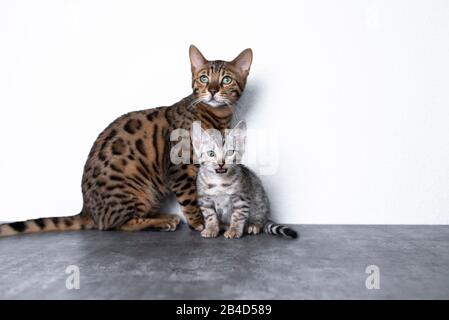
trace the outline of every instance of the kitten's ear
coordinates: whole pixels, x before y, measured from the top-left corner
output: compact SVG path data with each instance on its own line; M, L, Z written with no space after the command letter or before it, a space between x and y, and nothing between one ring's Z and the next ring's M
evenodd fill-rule
M190 45L189 52L189 56L191 64L191 69L193 74L194 74L202 68L208 61L207 61L199 50L199 49L194 46L195 45Z
M253 56L252 50L249 48L247 48L238 55L232 62L237 68L244 77L248 76L252 62Z
M201 155L202 147L206 140L211 138L209 138L209 136L206 131L202 129L200 124L199 123L195 121L192 125L192 135L191 133L192 139L192 145L194 149L194 150L198 157Z
M245 140L247 131L247 126L245 121L242 120L237 123L237 125L229 132L229 136L235 137L241 141L242 143Z
M196 122L193 122L192 127L191 137L192 141L192 145L195 153L199 156L201 152L202 142L202 129L200 125Z
M244 121L239 121L235 127L227 134L226 139L226 148L228 149L237 150L236 163L240 163L242 159L243 154L245 150L246 138L247 129L246 124Z

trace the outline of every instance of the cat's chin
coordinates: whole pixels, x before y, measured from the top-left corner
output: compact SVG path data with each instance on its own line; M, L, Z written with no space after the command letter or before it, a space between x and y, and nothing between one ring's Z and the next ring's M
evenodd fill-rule
M209 101L205 101L205 105L206 104L209 106L214 108L221 107L225 106L227 104L223 101L213 100L207 100Z

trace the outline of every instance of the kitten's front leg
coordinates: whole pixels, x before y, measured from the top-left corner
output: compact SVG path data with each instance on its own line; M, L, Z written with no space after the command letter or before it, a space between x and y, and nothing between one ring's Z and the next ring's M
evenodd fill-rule
M229 228L228 229L223 235L227 238L240 238L243 234L244 228L247 221L249 214L249 210L245 207L241 207L243 208L234 208L234 212L232 214Z
M200 209L202 213L205 225L205 229L201 232L201 235L206 238L217 237L219 233L219 221L217 215L215 211L213 202L202 199L199 200Z

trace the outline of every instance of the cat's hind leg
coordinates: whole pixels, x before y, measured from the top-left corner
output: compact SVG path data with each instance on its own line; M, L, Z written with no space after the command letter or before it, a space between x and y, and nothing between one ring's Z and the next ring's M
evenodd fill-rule
M175 231L180 223L181 220L180 217L174 214L159 214L149 217L136 217L132 218L118 228L118 230L127 231L137 231L150 230L171 231Z

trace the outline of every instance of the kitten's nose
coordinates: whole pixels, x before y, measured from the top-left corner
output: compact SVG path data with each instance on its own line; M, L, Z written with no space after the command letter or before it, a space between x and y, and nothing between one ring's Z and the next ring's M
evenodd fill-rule
M215 94L215 92L216 94L218 90L216 89L209 89L209 91L213 97Z
M220 169L222 169L224 165L224 163L219 164L221 163L218 164Z

